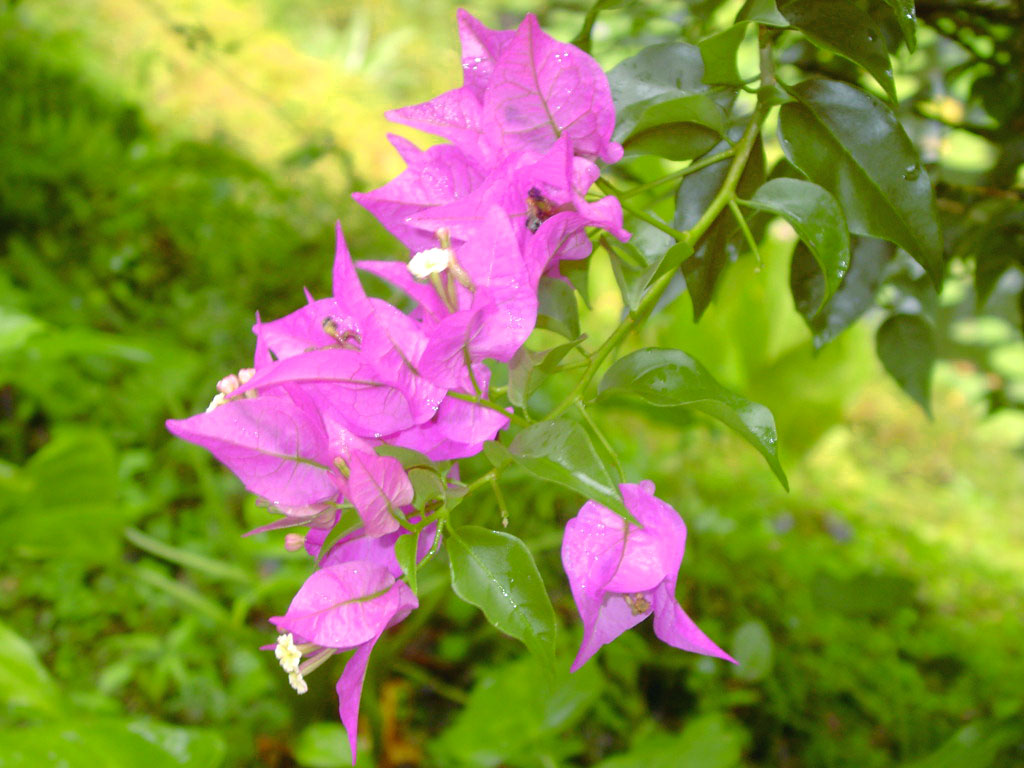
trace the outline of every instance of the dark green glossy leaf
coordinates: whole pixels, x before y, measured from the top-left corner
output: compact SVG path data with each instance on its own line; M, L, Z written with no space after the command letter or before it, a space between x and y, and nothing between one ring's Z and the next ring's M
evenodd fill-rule
M783 27L789 26L789 22L778 10L775 0L747 0L736 17L736 21L751 21L770 26Z
M710 303L716 283L725 266L739 253L735 243L739 235L738 225L730 210L724 210L701 239L695 244L693 255L684 260L682 270L693 306L695 318L699 319ZM697 222L721 187L731 162L727 159L697 171L685 177L678 190L673 224L677 229L686 230ZM750 197L765 181L765 162L763 146L759 137L756 142L736 188L740 197ZM738 141L742 126L736 126L730 132L730 140ZM723 142L711 150L710 155L727 149L731 144Z
M432 468L414 467L408 470L407 474L414 491L413 507L421 511L428 502L438 500L443 500L446 494L445 484L440 474Z
M682 96L666 95L635 104L623 111L616 135L621 140L628 155L652 154L672 160L685 160L700 156L718 143L725 128L725 114L721 107L706 94L691 94Z
M706 90L706 86L702 83L703 63L698 47L685 43L675 42L648 46L635 55L623 61L608 73L609 84L617 112L621 113L627 106L668 94L682 95Z
M532 351L524 347L518 349L509 364L509 379L507 393L509 400L514 406L526 409L529 397L543 384L549 374L555 369L572 349L578 346L587 338L584 334L571 341L546 350Z
M876 293L883 280L886 266L892 258L895 248L889 242L872 238L854 237L852 243L850 267L838 290L820 311L821 301L825 294L824 277L814 257L802 242L796 243L791 266L790 285L796 307L812 331L815 347L819 349L837 336L873 306Z
M763 184L750 200L740 201L749 207L779 215L786 219L793 227L802 241L810 248L825 278L825 292L816 310L821 308L826 300L835 292L849 267L850 260L849 237L845 219L837 202L826 190L811 182L796 179L778 178Z
M752 402L722 387L699 362L677 349L648 348L630 354L613 363L598 386L600 395L635 395L656 406L691 406L721 421L754 446L764 457L784 487L788 488L788 482L778 459L775 421L770 411L762 405Z
M743 83L737 68L737 50L746 33L748 25L743 23L734 25L703 40L698 43L704 65L703 82L711 85L718 84L739 85Z
M531 652L547 663L554 663L555 615L542 579L530 552L524 543L515 536L474 526L448 528L447 549L449 557L453 589L460 598L480 608L490 623L501 631L523 642Z
M856 4L842 1L824 2L820 0L781 0L778 5L779 10L791 24L801 30L814 43L853 61L866 69L884 89L892 101L897 101L890 60L881 31L869 15Z
M418 570L417 556L418 552L419 532L410 532L404 535L399 536L394 546L394 553L408 585L414 594L418 594L418 582L417 578Z
M576 339L580 334L578 308L575 294L572 286L564 281L548 277L541 277L538 290L538 306L537 327L548 329L569 339Z
M586 498L595 500L614 510L624 517L629 517L610 472L601 460L586 430L577 423L567 420L542 421L525 429L515 436L509 448L515 460L530 472L543 479L555 482L578 492Z
M906 42L909 51L912 52L916 49L916 12L914 0L885 0L886 4L891 7L901 32Z
M891 111L879 100L848 84L820 79L807 81L789 89L798 101L785 104L780 108L779 127L780 140L787 156L809 179L831 192L839 201L852 232L889 240L904 248L924 267L936 285L941 285L943 272L942 243L931 184L920 163L916 150Z
M561 261L559 265L559 270L564 277L569 280L572 285L579 294L586 306L590 309L589 290L589 270L591 259L588 258L584 259L569 259Z
M906 393L918 403L926 413L930 415L930 400L931 376L937 353L934 328L928 321L919 315L896 314L890 317L879 327L876 337L876 353L886 369Z

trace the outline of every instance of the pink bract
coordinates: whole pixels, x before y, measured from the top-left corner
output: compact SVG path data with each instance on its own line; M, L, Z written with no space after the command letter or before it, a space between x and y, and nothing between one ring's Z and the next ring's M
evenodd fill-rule
M562 549L562 560L584 628L583 640L571 670L576 671L601 647L653 614L655 635L661 640L674 647L735 662L700 630L675 599L677 576L685 550L686 527L676 511L668 504L655 497L653 483L645 481L638 484L620 484L626 508L641 525L633 525L603 505L589 500L567 524Z

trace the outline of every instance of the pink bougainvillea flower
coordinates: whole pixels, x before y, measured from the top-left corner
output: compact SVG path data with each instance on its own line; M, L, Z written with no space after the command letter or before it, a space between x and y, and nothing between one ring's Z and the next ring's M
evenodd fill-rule
M418 604L415 594L385 567L369 561L351 561L320 568L309 577L294 597L285 615L270 619L284 634L278 638L278 656L294 688L301 693L307 689L303 676L321 664L332 654L339 651L354 650L337 684L340 718L348 734L354 765L356 758L359 706L366 668L373 647L387 628L401 622ZM310 654L306 662L299 662L303 654Z
M319 562L320 568L355 561L367 561L386 568L397 580L403 573L394 552L395 544L401 536L413 535L401 529L383 536L370 536L362 527L342 537L335 543ZM330 532L330 527L325 528L311 528L302 540L305 549L313 558L320 558L322 546ZM417 558L420 562L425 558L434 544L437 533L437 523L430 523L419 534L417 550ZM412 515L411 522L418 522L418 516ZM334 518L335 524L341 516L336 514Z
M675 599L677 576L684 554L686 526L672 506L654 497L654 483L645 481L638 484L621 484L620 488L626 507L642 527L631 524L603 505L589 500L567 524L562 549L562 560L584 628L583 640L571 670L578 670L598 649L654 613L654 633L662 641L674 647L735 662L700 630Z

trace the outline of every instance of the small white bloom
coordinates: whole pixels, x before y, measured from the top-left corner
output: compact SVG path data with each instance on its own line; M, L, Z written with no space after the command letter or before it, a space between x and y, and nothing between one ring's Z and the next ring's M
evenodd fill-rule
M279 635L275 649L275 655L283 669L290 674L298 674L299 663L302 657L302 653L295 644L292 633L287 633ZM301 681L301 674L299 678Z
M241 384L245 384L252 379L256 372L254 368L244 368L239 371L237 375L239 380Z
M304 694L308 691L308 687L300 671L290 672L288 677L289 683L294 690L300 695Z
M427 250L415 253L407 265L410 273L418 279L427 279L430 275L440 273L448 268L450 260L450 253L448 249L442 248L432 248Z
M226 396L222 393L216 394L206 410L206 412L211 412L221 405L227 402Z
M216 386L217 390L222 394L226 395L230 394L240 387L242 383L237 374L231 374L221 379Z

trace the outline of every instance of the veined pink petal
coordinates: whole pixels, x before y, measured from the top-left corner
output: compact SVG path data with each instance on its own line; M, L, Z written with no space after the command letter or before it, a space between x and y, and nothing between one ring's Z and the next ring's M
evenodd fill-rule
M229 401L211 411L198 414L183 420L168 420L165 426L176 436L204 447L236 474L249 490L280 507L297 507L314 504L336 497L337 491L327 453L327 437L322 423L286 397L261 396L255 399L243 398Z
M395 261L359 261L357 265L358 269L374 274L390 283L404 292L418 304L424 310L425 316L435 322L440 318L448 314L448 312L434 287L428 283L424 283L417 280L408 272L407 262Z
M448 91L426 102L386 112L386 117L393 122L409 126L447 139L467 156L478 162L487 162L489 153L485 144L481 123L482 107L478 97L465 87Z
M285 615L269 619L278 629L300 635L318 645L344 650L354 648L380 634L399 608L399 592L394 589L396 579L385 567L366 561L351 561L316 570L310 575L294 597Z
M535 17L529 13L498 59L486 88L483 103L483 125L489 142L506 154L518 151L543 152L562 135L570 136L578 154L615 163L622 155L622 148L610 140L614 127L615 113L606 76L595 60L574 46L559 42L542 32Z
M336 251L332 279L332 291L335 298L347 303L354 303L366 300L366 296L355 270L351 256L344 238L340 220L336 224Z
M347 458L349 468L348 493L362 520L367 534L372 537L390 533L398 529L399 521L390 511L411 503L414 495L412 486L400 462L393 457L379 456L374 453L353 452Z
M504 49L515 36L515 30L490 30L465 10L459 8L457 15L459 34L462 50L462 62L465 88L481 99L492 74L496 62Z
M584 633L580 648L569 671L576 672L598 650L604 645L614 640L624 632L640 623L651 614L651 608L641 612L634 609L636 602L631 605L623 595L605 593L596 610L592 601L588 605L588 615L584 615L581 608L581 615L583 619ZM639 599L647 599L646 595L638 595Z
M683 558L686 536L686 525L673 507L653 495L653 490L639 484L621 484L620 488L626 508L632 513L643 528L629 524L621 562L614 576L605 586L608 591L619 593L637 593L652 589L667 579L675 579Z
M383 630L358 647L348 661L336 687L339 700L339 715L348 735L351 749L353 766L357 761L358 716L362 690L364 684L366 668L371 653ZM397 607L388 624L392 626L405 618L419 604L409 588L403 582L396 582L392 590L396 596Z

